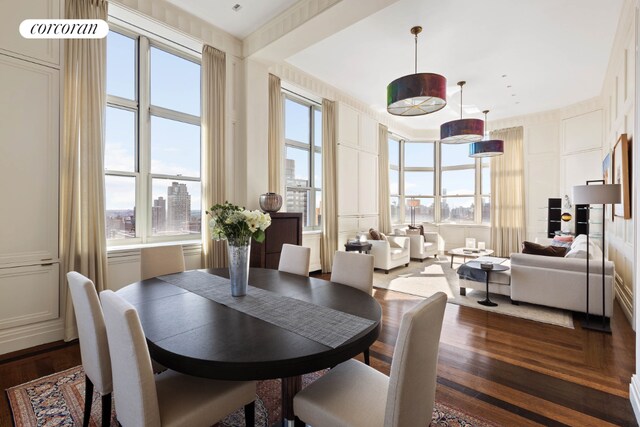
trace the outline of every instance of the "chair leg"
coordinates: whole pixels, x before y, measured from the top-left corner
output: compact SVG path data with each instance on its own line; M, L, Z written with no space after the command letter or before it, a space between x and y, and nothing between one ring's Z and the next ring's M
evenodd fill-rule
M102 427L110 427L111 423L112 396L112 394L110 393L102 396Z
M364 361L366 365L370 365L370 352L368 348L363 352L364 357Z
M248 427L254 427L255 425L255 401L252 401L252 402L246 405L245 405L244 409L245 413L245 425Z
M93 395L94 386L89 377L85 375L85 403L84 410L83 427L88 427L91 415L91 409L92 405Z

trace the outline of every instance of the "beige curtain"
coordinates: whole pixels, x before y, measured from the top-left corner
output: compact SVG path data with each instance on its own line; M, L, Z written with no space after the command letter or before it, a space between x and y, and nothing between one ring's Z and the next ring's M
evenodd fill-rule
M490 134L491 139L499 139L504 141L504 155L491 158L491 223L492 243L496 256L508 257L513 253L520 252L521 245L525 238L525 226L526 222L525 209L523 127L515 127L495 131Z
M104 174L103 157L106 102L106 39L66 39L65 43L64 72L63 127L61 154L60 199L60 256L63 272L76 271L90 278L95 284L97 290L102 291L107 285L107 261L105 227ZM66 0L65 17L69 19L107 19L107 2L103 0ZM71 298L64 276L63 297L66 302L64 315L65 341L77 338L77 331Z
M379 220L380 218L379 227L382 232L388 234L392 232L391 227L390 200L389 177L389 163L388 140L388 128L380 123L379 126L379 151L378 161L379 175Z
M202 164L203 205L206 210L216 204L225 202L226 198L225 185L225 101L226 79L226 57L225 53L206 44L203 48L201 65L202 85L202 127L201 131L202 145ZM203 263L206 268L214 268L225 267L227 263L226 245L224 241L214 241L210 238L208 223L210 218L203 212L203 242L202 249Z
M331 271L334 254L337 248L337 212L336 159L336 140L337 136L336 125L336 113L335 102L323 99L322 106L322 133L323 137L322 146L323 153L322 158L322 191L323 195L322 206L322 220L323 226L321 244L321 260L322 270L325 274Z
M284 126L283 95L281 89L281 81L279 77L269 74L269 111L268 150L268 168L269 172L268 179L268 191L283 194L284 188L281 186L282 168L284 140Z

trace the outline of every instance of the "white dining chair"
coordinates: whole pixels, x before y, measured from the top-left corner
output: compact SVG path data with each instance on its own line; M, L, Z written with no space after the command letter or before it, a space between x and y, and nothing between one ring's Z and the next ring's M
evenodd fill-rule
M107 290L100 293L103 308L113 372L113 381L117 418L123 426L160 426L209 427L244 405L246 425L255 425L255 409L256 383L252 381L218 381L183 374L170 370L154 376L149 352L137 311L134 307L114 292Z
M352 359L339 365L298 393L294 399L294 413L304 422L315 427L334 426L366 426L403 427L428 426L431 421L436 389L438 351L447 297L445 293L438 292L403 315L393 357L389 377L372 368Z
M169 274L177 273L185 271L185 263L182 245L174 245L170 246L164 246L141 248L141 276L142 280L148 279L154 277Z
M113 386L107 334L102 310L94 284L91 280L79 273L74 271L67 273L67 280L73 304L78 332L82 364L85 374L85 400L83 422L83 427L89 426L94 389L100 394L102 406L102 427L109 427L111 422L112 390Z
M333 259L331 277L330 281L355 288L372 295L373 291L373 282L374 258L372 255L350 252L336 251ZM365 365L370 365L370 355L369 348L363 352Z
M303 246L288 244L283 244L279 264L278 271L285 272L309 277L310 255L311 249Z

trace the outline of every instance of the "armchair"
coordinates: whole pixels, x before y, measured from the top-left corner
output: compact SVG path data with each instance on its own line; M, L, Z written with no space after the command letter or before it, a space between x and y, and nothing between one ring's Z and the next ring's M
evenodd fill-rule
M410 257L413 259L418 259L422 261L430 256L438 257L439 247L439 236L437 232L424 232L424 235L409 235L410 243Z
M385 274L389 274L389 270L403 265L408 266L410 261L410 240L408 237L394 236L387 236L387 240L367 240L372 246L370 254L374 256L374 268L385 270Z

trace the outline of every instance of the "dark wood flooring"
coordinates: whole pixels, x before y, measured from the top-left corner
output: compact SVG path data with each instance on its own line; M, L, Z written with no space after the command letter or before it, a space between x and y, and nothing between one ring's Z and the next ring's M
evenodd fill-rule
M437 396L438 400L503 426L590 426L637 426L628 396L630 378L635 370L635 334L616 302L611 335L583 330L576 316L575 329L557 327L451 304L447 305L440 347ZM55 343L26 351L0 356L0 386L2 390L15 385L80 364L78 343ZM388 375L399 324L403 313L415 305L421 298L391 291L375 290L375 297L383 307L384 317L381 335L371 349L371 364ZM12 422L6 394L2 393L0 400L0 426L11 426Z

